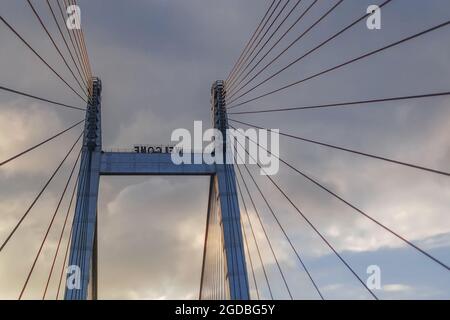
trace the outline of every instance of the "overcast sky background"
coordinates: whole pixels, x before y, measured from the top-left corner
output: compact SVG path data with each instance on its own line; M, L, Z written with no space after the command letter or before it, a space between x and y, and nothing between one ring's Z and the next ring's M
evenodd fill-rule
M93 71L103 82L102 119L104 148L129 148L136 144L170 144L170 133L177 128L192 129L194 119L210 124L210 86L214 80L225 78L271 1L257 0L107 0L80 0L83 27ZM99 207L99 298L149 299L198 298L209 181L206 177L110 178L102 178ZM351 202L446 263L450 265L450 180L445 177L281 138L281 157L325 184ZM431 98L351 107L232 117L294 134L450 172L450 98ZM382 299L421 298L450 299L450 273L319 189L283 166L275 179L365 280L368 265L381 266L382 289L375 293ZM279 93L232 110L254 110L266 107L284 107L446 91L450 83L450 28L446 27L417 39ZM394 0L382 10L382 30L369 31L363 21L295 66L248 95L253 97L446 21L450 19L450 2L446 0ZM80 132L74 131L0 169L0 240L5 238ZM299 217L293 209L261 175L256 177L327 298L370 298L359 283ZM0 97L0 161L7 158L67 127L84 116L80 111L64 109L1 92ZM0 256L0 298L13 299L17 298L51 217L74 157L69 161ZM0 71L2 85L66 103L83 106L79 99L42 64L11 32L1 25ZM369 4L380 4L381 0L345 0L341 5L261 76L270 75L365 13ZM38 51L69 80L69 75L25 0L2 0L0 12ZM269 227L275 248L296 299L316 299L316 294L255 189L251 187L264 221ZM48 273L67 204L66 200L27 290L26 298L40 298ZM278 47L278 53L337 1L320 0ZM268 249L263 254L276 299L288 297ZM35 0L36 8L62 48L62 44L45 2ZM283 32L313 0L304 0L283 27ZM257 264L256 273L263 297L268 297L261 269ZM56 276L49 290L51 299L55 294ZM258 228L258 239L263 247L267 246Z

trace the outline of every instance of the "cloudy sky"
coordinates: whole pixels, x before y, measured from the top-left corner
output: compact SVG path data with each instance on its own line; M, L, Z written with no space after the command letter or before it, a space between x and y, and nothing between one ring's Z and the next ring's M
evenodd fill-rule
M262 0L80 0L83 27L93 71L103 81L103 149L130 148L134 144L170 144L170 133L177 128L192 129L194 119L210 123L210 86L214 80L226 78L236 59L270 3ZM209 180L201 177L108 177L101 180L99 206L99 298L185 299L198 297ZM446 263L450 265L450 180L446 177L281 138L281 157L320 181L369 214ZM436 98L340 108L266 114L234 115L236 119L294 134L450 172L450 98ZM381 269L382 288L375 293L383 299L421 298L450 299L450 273L316 187L288 168L282 167L275 179L318 228L324 233L363 279L367 278L366 267L377 264ZM285 107L447 91L450 83L450 30L449 26L315 79L233 110L255 110L267 107ZM246 97L251 98L449 20L450 4L447 0L394 0L382 9L382 30L369 31L362 22ZM370 298L358 282L302 220L277 191L260 175L257 180L304 259L326 298ZM5 238L79 133L74 131L0 169L0 240ZM82 119L83 112L65 109L0 92L0 161L5 159ZM55 207L73 158L68 163L0 256L0 298L15 299L19 293ZM43 65L11 32L0 25L0 57L1 85L81 107L80 100ZM369 4L380 4L381 0L347 0L260 76L261 80L283 67L365 13ZM69 74L25 1L1 0L0 12L24 38L69 80ZM316 294L261 199L247 177L264 222L268 226L278 256L296 299L316 299ZM25 298L40 298L48 273L63 220L61 212L26 292ZM279 52L338 1L320 0L274 51ZM288 298L269 250L263 251L275 298ZM51 31L63 46L44 0L35 0L36 7ZM283 27L283 32L313 0L304 0ZM255 270L262 296L269 296L258 264ZM57 282L54 277L49 292L54 297ZM258 228L257 235L262 247L267 246Z

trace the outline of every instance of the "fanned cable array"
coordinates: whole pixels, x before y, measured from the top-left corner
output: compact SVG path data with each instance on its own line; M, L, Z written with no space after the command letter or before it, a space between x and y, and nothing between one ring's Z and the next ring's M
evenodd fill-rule
M253 115L265 115L268 122L272 114L285 114L291 117L301 117L300 112L306 110L337 110L347 108L357 108L384 103L397 103L419 100L425 103L431 99L441 99L450 96L450 90L423 92L412 91L409 95L370 97L363 99L338 99L323 103L306 104L290 107L273 104L266 107L260 107L264 102L264 98L276 96L280 99L286 93L312 80L330 75L357 63L366 61L377 55L387 54L392 49L406 45L417 39L424 39L436 33L443 37L449 34L450 20L436 21L434 25L413 32L379 47L354 56L338 64L301 75L299 79L279 85L287 71L324 50L328 44L337 45L339 39L358 28L366 28L364 24L372 13L362 13L342 27L334 29L325 26L333 16L342 15L347 0L325 1L313 0L272 2L235 63L226 81L226 104L229 127L241 135L233 149L238 176L237 183L240 196L243 229L248 231L244 234L246 246L253 248L246 251L249 280L252 287L252 298L274 298L272 287L278 284L281 277L287 298L293 298L292 288L295 284L287 280L285 265L279 263L281 253L274 248L269 230L277 230L282 236L285 250L289 250L296 257L298 269L310 283L310 288L318 299L327 299L326 295L311 262L303 258L301 249L293 239L297 236L280 217L287 214L285 208L276 208L258 181L257 174L246 162L255 163L258 170L264 173L263 165L248 151L261 150L277 158L281 164L301 180L311 184L316 190L334 199L379 228L380 232L385 232L422 256L424 263L432 263L446 271L450 270L449 263L442 257L435 256L403 235L398 226L389 226L347 199L324 181L308 173L306 169L286 160L283 156L272 154L268 147L244 134L246 129L257 129L276 132L283 139L318 146L322 148L404 167L443 177L450 177L449 171L417 164L402 159L364 151L314 138L297 135L288 131L276 131L251 120ZM294 190L289 191L276 176L266 174L263 178L298 216L300 222L316 236L342 264L355 281L370 298L379 299L378 292L367 285L365 277L327 235L326 230L311 219L314 213L302 209L301 196ZM331 35L318 40L314 45L304 41L316 30L333 30ZM390 10L395 0L387 0L376 3L383 12ZM278 271L279 278L266 272L269 263ZM265 251L270 253L272 261L263 261L269 257L260 254ZM254 230L257 225L263 236L257 237ZM270 212L269 216L261 216L261 209ZM302 46L301 53L296 55L296 46ZM278 83L271 90L270 83ZM256 198L263 199L261 204L257 203ZM262 88L266 90L261 93L256 90ZM245 119L238 118L247 115Z
M57 178L65 181L54 210L48 213L49 222L41 239L35 239L41 243L36 252L27 252L26 254L34 257L18 293L18 299L25 298L30 281L36 273L36 267L43 258L43 253L45 249L49 250L49 237L52 232L59 234L57 247L54 251L50 269L47 271L46 282L42 289L41 299L60 299L64 286L64 277L68 250L72 233L73 205L77 187L85 182L77 176L83 144L84 126L85 121L84 114L78 116L78 120L63 130L54 133L42 141L6 159L0 159L0 167L13 164L18 158L29 156L51 143L62 139L62 137L72 132L77 131L75 140L69 143L66 151L62 154L57 166L46 180L42 181L42 187L30 201L26 208L4 239L0 239L0 255L4 255L9 248L10 241L22 237L19 232L27 218L33 214L33 210L48 192L51 185L56 183ZM75 95L80 101L80 105L73 105L45 97L41 97L31 92L26 92L18 88L12 88L5 85L0 86L0 90L6 94L19 96L76 112L85 112L90 103L92 92L92 71L89 60L83 29L69 29L66 25L68 7L77 5L76 0L46 0L41 3L30 0L24 0L26 6L36 21L37 30L42 30L42 43L47 42L57 54L58 60L52 61L31 45L26 35L19 32L12 21L0 15L0 26L15 36L18 42L52 74L66 86L69 95ZM62 226L55 222L60 219L64 220ZM49 21L44 21L43 16L52 17ZM66 175L63 170L67 167L69 171ZM40 219L48 219L45 215ZM55 292L49 291L54 288Z

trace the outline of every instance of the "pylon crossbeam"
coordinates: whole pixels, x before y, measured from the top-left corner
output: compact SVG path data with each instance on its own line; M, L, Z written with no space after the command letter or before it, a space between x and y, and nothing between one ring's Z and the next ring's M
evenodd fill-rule
M198 175L211 176L211 184L207 217L207 225L200 294L200 298L235 299L249 299L249 289L241 227L239 205L236 190L234 167L229 164L209 164L203 163L177 164L173 162L169 153L144 154L128 152L103 152L101 136L101 81L95 78L93 82L92 94L86 113L85 133L83 141L82 158L80 167L78 188L69 259L70 270L79 269L79 286L75 285L73 274L68 274L64 299L74 300L97 299L97 207L100 176L105 175L165 175L194 176ZM217 82L213 89L213 104L214 126L222 131L227 128L226 115L224 108L223 85ZM212 267L207 262L213 250L221 254L214 267L216 272L212 273ZM206 286L210 280L221 285L215 287L215 294ZM204 158L192 154L192 159ZM223 149L226 150L226 142Z

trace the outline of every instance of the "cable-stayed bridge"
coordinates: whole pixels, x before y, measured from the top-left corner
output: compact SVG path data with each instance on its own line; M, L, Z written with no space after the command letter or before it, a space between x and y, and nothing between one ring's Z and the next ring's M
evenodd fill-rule
M130 151L110 151L102 149L102 108L102 84L101 80L93 75L83 30L66 28L66 7L78 4L75 0L45 0L51 21L44 21L33 0L25 0L27 5L50 44L59 56L60 61L50 61L34 48L7 17L0 17L2 27L16 37L18 42L66 86L69 93L79 98L81 105L71 105L16 88L0 86L3 94L18 95L84 114L69 127L26 149L1 161L0 166L5 166L21 157L32 157L35 150L70 132L78 130L79 135L61 156L61 160L24 211L14 226L1 241L0 254L7 250L9 243L17 238L17 233L56 178L66 179L55 209L50 214L50 220L37 252L28 252L35 257L16 298L22 299L41 259L51 231L59 233L58 240L41 296L34 298L97 299L98 278L97 261L97 206L99 194L99 183L102 176L210 176L209 194L199 298L245 300L250 299L277 298L273 291L275 281L266 268L273 264L288 298L296 299L293 289L296 285L287 276L269 229L276 228L281 233L284 245L295 257L296 269L309 283L317 299L327 299L312 265L305 260L302 250L293 240L296 235L290 233L280 217L284 212L272 204L249 164L238 157L248 156L258 171L264 171L264 166L248 151L255 146L278 158L280 164L321 192L347 207L353 212L414 251L421 257L424 264L433 264L446 272L450 271L448 256L437 256L402 234L400 226L386 224L295 163L287 160L281 155L272 154L270 149L251 138L246 139L246 145L238 144L231 148L226 139L220 151L225 159L233 156L234 163L214 163L173 164L170 152L141 153ZM291 107L273 107L245 110L249 104L296 88L308 82L365 61L417 40L434 35L445 41L449 34L450 17L420 30L413 29L409 35L347 59L338 64L301 76L296 80L257 95L251 95L255 90L280 77L293 67L353 30L364 25L374 12L361 13L358 17L339 28L294 59L290 60L272 73L268 73L269 68L280 62L299 43L317 28L326 28L325 23L331 16L339 14L344 0L329 2L321 15L298 32L295 28L319 5L320 1L292 0L274 0L268 2L266 10L226 79L213 82L210 101L211 125L226 137L228 129L249 128L274 131L239 115L290 113L294 117L305 110L350 108L389 102L393 104L413 100L442 99L450 95L450 89L422 92L413 91L406 95L402 95L338 101ZM340 264L370 298L379 299L378 292L367 283L367 275L358 272L351 261L336 246L324 230L311 219L312 213L306 212L298 201L276 176L265 175L266 182L295 213L297 217L338 260ZM372 153L282 131L278 134L285 139L314 145L337 152L341 152L439 176L448 179L450 175L448 170L421 165L386 155ZM377 2L380 10L387 10L395 0ZM62 215L64 223L58 231L54 222ZM72 169L65 175L61 170L70 160ZM261 207L268 211L271 225L261 213ZM58 283L56 292L49 292L51 281ZM59 72L61 67L72 76L68 79ZM50 32L49 24L56 26L55 33ZM56 263L60 256L64 257L61 266ZM240 147L245 154L236 152Z

